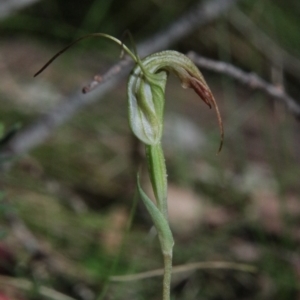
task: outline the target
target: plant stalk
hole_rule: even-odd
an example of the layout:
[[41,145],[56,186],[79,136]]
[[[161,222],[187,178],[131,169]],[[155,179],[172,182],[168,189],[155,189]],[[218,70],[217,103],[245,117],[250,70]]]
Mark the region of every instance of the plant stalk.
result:
[[[166,220],[168,220],[167,190],[167,177],[166,166],[162,148],[161,143],[154,145],[146,145],[146,149],[147,163],[151,181],[157,204],[157,207],[160,211]],[[158,232],[161,245],[164,263],[163,291],[163,300],[170,300],[171,275],[172,273],[172,264],[173,244],[168,246],[166,251],[164,238]]]
[[167,193],[167,173],[166,168],[165,161],[162,148],[161,143],[154,145],[146,145],[146,151],[147,163],[153,190],[157,203],[157,207],[168,221],[168,216]]
[[172,266],[172,255],[173,249],[171,249],[170,253],[165,253],[163,254],[164,260],[164,269],[163,288],[163,300],[170,300],[170,292],[171,284]]

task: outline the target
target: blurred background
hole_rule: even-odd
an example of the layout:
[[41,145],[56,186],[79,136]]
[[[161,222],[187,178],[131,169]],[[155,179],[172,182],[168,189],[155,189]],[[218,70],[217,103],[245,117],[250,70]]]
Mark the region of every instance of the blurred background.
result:
[[[128,128],[125,78],[110,91],[89,105],[84,105],[52,131],[50,136],[37,142],[29,135],[18,144],[21,150],[8,156],[11,140],[28,129],[51,126],[44,118],[60,110],[73,94],[91,81],[96,74],[103,74],[119,60],[120,48],[104,39],[88,39],[76,45],[51,65],[43,74],[33,79],[33,75],[54,54],[74,39],[92,32],[104,32],[120,38],[127,28],[138,44],[175,23],[189,11],[211,2],[221,5],[222,1],[169,0],[90,0],[79,2],[68,0],[0,0],[0,129],[2,138],[0,142],[1,175],[0,180],[0,299],[84,299],[161,299],[161,277],[131,278],[127,275],[162,268],[162,261],[158,241],[147,213],[135,195],[136,171],[144,172],[143,185],[147,191],[149,183],[145,169],[143,148],[133,137]],[[193,91],[182,89],[177,78],[170,76],[166,94],[164,147],[168,172],[170,221],[175,240],[174,265],[195,264],[195,269],[174,274],[172,284],[173,299],[300,299],[300,183],[300,122],[284,103],[224,75],[201,69],[219,105],[225,128],[225,143],[221,153],[216,155],[219,143],[219,131],[215,114],[206,107]],[[185,53],[193,51],[208,58],[229,63],[249,73],[253,72],[297,101],[300,89],[300,2],[292,0],[240,0],[231,2],[227,9],[171,44],[169,48]],[[254,274],[247,266],[237,271],[236,262],[256,267]],[[215,262],[229,262],[227,269],[213,268]],[[200,268],[198,262],[208,262]]]

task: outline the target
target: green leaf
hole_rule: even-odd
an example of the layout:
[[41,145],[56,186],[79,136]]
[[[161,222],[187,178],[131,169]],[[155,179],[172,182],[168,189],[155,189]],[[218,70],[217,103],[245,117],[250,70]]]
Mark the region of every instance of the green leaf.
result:
[[147,164],[153,190],[156,200],[157,207],[162,214],[167,218],[168,214],[167,195],[167,174],[164,156],[161,144],[159,144],[150,146],[148,145],[145,146],[146,152]]
[[158,232],[158,234],[160,241],[163,253],[166,254],[171,254],[174,243],[173,237],[167,220],[151,200],[145,193],[142,189],[140,185],[139,179],[139,175],[137,179],[138,190],[141,197],[149,213]]

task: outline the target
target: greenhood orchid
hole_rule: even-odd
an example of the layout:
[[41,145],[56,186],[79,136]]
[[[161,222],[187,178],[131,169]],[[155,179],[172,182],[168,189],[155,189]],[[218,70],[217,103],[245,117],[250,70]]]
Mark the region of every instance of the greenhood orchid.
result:
[[35,76],[42,72],[47,66],[61,54],[77,42],[88,37],[103,37],[111,40],[120,45],[125,52],[133,59],[136,64],[129,77],[127,89],[129,120],[130,127],[135,136],[143,143],[145,144],[147,163],[149,173],[155,198],[155,203],[145,194],[141,187],[138,178],[138,191],[150,215],[157,230],[160,243],[164,259],[163,300],[170,300],[170,289],[173,247],[174,243],[171,230],[168,221],[167,194],[167,175],[164,156],[161,144],[163,126],[165,95],[165,89],[168,76],[171,73],[175,74],[180,80],[183,88],[192,88],[209,107],[214,107],[216,111],[221,134],[220,151],[223,143],[223,126],[219,110],[215,100],[206,82],[198,69],[190,59],[184,55],[176,51],[164,51],[152,54],[142,59],[139,58],[136,51],[133,52],[119,40],[109,35],[101,33],[95,33],[80,38],[63,49],[47,62]]
[[165,91],[166,79],[169,73],[175,74],[180,80],[183,88],[192,88],[211,109],[212,105],[216,110],[221,133],[221,141],[219,151],[221,150],[223,141],[223,127],[218,107],[214,98],[206,82],[198,69],[190,59],[184,55],[176,51],[168,51],[151,54],[138,63],[132,72],[128,82],[128,91],[129,117],[131,129],[140,140],[146,144],[151,145],[158,143],[161,139],[162,134],[163,122],[164,95]]

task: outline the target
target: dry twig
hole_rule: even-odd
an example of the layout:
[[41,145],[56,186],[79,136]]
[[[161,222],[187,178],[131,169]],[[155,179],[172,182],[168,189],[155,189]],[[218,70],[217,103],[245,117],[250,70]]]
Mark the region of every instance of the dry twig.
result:
[[300,119],[300,104],[294,99],[287,94],[282,89],[271,84],[267,82],[254,73],[249,73],[245,72],[238,68],[228,63],[213,60],[202,57],[191,51],[188,55],[193,62],[200,67],[219,73],[224,74],[233,78],[250,88],[255,90],[259,90],[265,93],[275,99],[282,101],[287,107],[292,114],[294,114],[296,118]]
[[[137,51],[141,57],[145,56],[153,52],[159,51],[167,48],[174,43],[186,36],[198,27],[199,27],[218,17],[227,10],[239,0],[213,0],[211,1],[207,1],[204,3],[201,1],[192,9],[180,18],[174,22],[171,26],[164,30],[156,34],[151,38],[148,39],[137,46]],[[98,85],[104,81],[102,80],[98,80],[99,76],[97,76],[88,86],[83,89],[84,92],[87,92],[94,88]],[[104,75],[99,78],[105,78],[107,74],[112,73],[117,69],[121,69],[128,64],[123,62],[122,62],[114,66]]]
[[[210,262],[204,262],[192,263],[183,265],[175,266],[173,267],[172,274],[194,271],[198,269],[228,269],[233,270],[253,273],[257,271],[256,267],[250,265],[238,263],[221,261],[212,261]],[[135,274],[130,275],[126,275],[114,276],[110,277],[110,280],[116,282],[124,282],[131,281],[140,280],[153,277],[162,276],[165,270],[162,269],[158,269]]]

